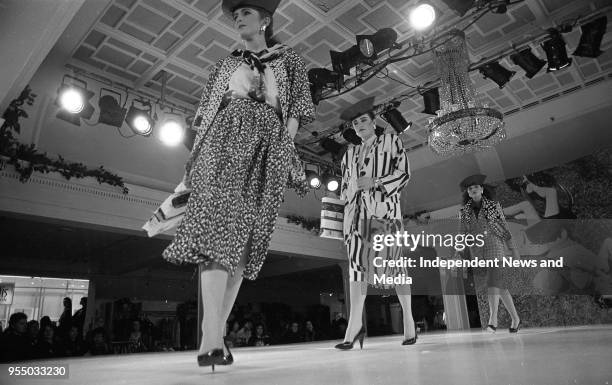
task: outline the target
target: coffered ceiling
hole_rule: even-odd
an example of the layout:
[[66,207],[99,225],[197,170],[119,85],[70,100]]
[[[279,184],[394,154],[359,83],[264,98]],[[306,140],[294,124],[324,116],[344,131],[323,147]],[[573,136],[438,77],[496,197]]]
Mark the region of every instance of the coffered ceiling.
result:
[[[167,97],[192,109],[198,101],[212,64],[233,50],[240,47],[241,43],[230,22],[223,14],[218,0],[113,0],[72,52],[70,63],[153,94],[161,92],[161,72],[167,72]],[[355,34],[369,34],[386,27],[393,28],[399,35],[398,41],[414,41],[419,38],[407,22],[407,14],[417,1],[395,0],[283,0],[274,17],[274,30],[279,40],[295,48],[306,60],[309,68],[323,67],[331,69],[329,50],[343,51],[355,44]],[[602,45],[603,54],[597,59],[574,57],[573,66],[548,75],[544,69],[532,79],[526,79],[523,71],[505,58],[500,63],[517,73],[503,89],[476,72],[471,75],[481,101],[507,114],[511,114],[610,78],[612,74],[612,34],[608,33]],[[468,48],[473,62],[494,56],[512,45],[542,34],[543,29],[601,10],[609,12],[607,0],[572,1],[556,0],[528,0],[511,5],[506,14],[487,14],[466,30]],[[409,92],[436,78],[429,53],[388,66],[387,76],[380,74],[349,93],[322,101],[317,107],[317,120],[297,135],[297,143],[322,157],[327,157],[317,140],[338,133],[340,111],[366,96],[376,96],[379,103]],[[407,120],[414,122],[412,129],[401,135],[406,148],[415,149],[426,144],[428,115],[422,113],[423,105],[421,97],[417,95],[403,101],[399,109]],[[462,19],[441,0],[431,0],[439,15],[432,33],[439,33],[456,26],[468,24],[469,19]],[[580,38],[580,28],[576,27],[572,32],[564,35],[569,53],[573,52]],[[530,44],[536,55],[545,59],[545,54],[538,44]]]

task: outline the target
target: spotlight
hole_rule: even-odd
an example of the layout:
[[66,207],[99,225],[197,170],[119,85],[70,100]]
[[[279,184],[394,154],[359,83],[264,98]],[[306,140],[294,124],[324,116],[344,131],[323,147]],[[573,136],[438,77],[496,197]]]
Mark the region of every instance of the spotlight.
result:
[[[127,110],[120,106],[121,98],[120,94],[110,89],[102,88],[100,91],[100,96],[98,104],[100,111],[98,121],[98,123],[101,123],[116,127],[121,127],[125,118]],[[118,96],[117,99],[110,95],[106,95],[102,96],[102,90]]]
[[331,153],[335,155],[336,155],[341,152],[343,147],[341,144],[330,138],[324,138],[320,143],[322,148]]
[[309,186],[314,189],[319,189],[321,186],[321,180],[317,172],[310,170],[306,170],[305,173]]
[[528,47],[510,56],[513,63],[521,67],[525,72],[525,76],[530,79],[534,77],[541,69],[546,63],[546,61],[542,60],[533,54],[533,53],[529,47]]
[[464,16],[467,12],[469,10],[474,6],[474,0],[442,0],[449,8],[457,12],[460,16]]
[[182,122],[183,119],[179,116],[178,116],[171,113],[166,115],[159,129],[159,139],[166,145],[171,146],[175,146],[182,142],[185,134],[185,128]]
[[422,30],[427,28],[431,26],[435,20],[436,16],[435,9],[430,5],[425,3],[417,6],[410,11],[409,19],[411,26],[417,30]]
[[568,57],[565,45],[566,44],[560,32],[554,29],[550,29],[550,38],[542,43],[542,47],[546,53],[548,62],[547,72],[553,72],[562,69],[571,65],[572,59]]
[[329,172],[323,175],[322,179],[327,191],[333,192],[337,191],[340,185],[340,178],[336,176],[333,173]]
[[576,50],[573,54],[575,56],[595,58],[599,56],[604,52],[600,50],[602,40],[607,28],[607,16],[603,16],[581,26],[582,33],[579,44]]
[[374,60],[381,51],[394,47],[396,41],[398,36],[394,30],[390,28],[384,28],[371,35],[357,35],[356,38],[360,52],[366,60]]
[[350,69],[357,66],[362,60],[362,56],[358,46],[355,45],[343,52],[334,51],[330,51],[330,55],[332,64],[332,67],[335,72],[347,75],[350,75]]
[[423,98],[425,109],[421,112],[431,115],[437,115],[437,111],[440,110],[440,101],[438,88],[432,88],[420,94]]
[[499,62],[489,62],[479,67],[479,70],[484,77],[492,80],[502,89],[514,75],[517,72],[511,71],[500,65]]
[[412,126],[412,122],[407,122],[403,117],[401,113],[397,110],[396,106],[393,108],[389,109],[382,113],[382,117],[391,125],[398,134],[400,134],[408,129]]
[[[151,116],[151,103],[138,100],[134,100],[126,116],[126,122],[132,131],[136,134],[144,136],[149,136],[152,132],[155,122]],[[143,108],[138,108],[134,106],[136,102],[142,105]]]
[[318,105],[322,95],[323,88],[332,87],[338,91],[340,91],[344,84],[344,77],[342,73],[330,71],[330,70],[322,68],[315,68],[308,71],[308,77],[310,85],[311,96],[314,104]]
[[[62,83],[58,90],[58,95],[55,103],[61,108],[56,115],[56,117],[76,125],[81,126],[80,119],[90,119],[94,112],[94,107],[89,100],[94,96],[94,92],[87,90],[87,85],[84,81],[65,74],[62,80]],[[65,80],[70,78],[70,84]],[[79,83],[82,85],[76,85],[73,83]]]

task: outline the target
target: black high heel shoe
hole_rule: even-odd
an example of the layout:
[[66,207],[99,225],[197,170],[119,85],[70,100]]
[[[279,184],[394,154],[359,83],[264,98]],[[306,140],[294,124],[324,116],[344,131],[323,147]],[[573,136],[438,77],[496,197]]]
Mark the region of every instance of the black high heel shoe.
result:
[[228,343],[224,340],[223,342],[228,354],[223,356],[223,362],[218,364],[219,365],[229,365],[233,364],[234,360],[228,345],[226,344]]
[[488,325],[487,325],[486,329],[488,332],[495,333],[497,329],[498,328],[490,324]]
[[521,326],[521,320],[519,320],[519,323],[518,323],[516,328],[514,328],[510,327],[509,330],[510,333],[517,333]]
[[213,349],[201,355],[197,355],[198,366],[212,366],[212,370],[214,373],[214,365],[223,365],[224,359],[223,349],[219,348],[220,349]]
[[415,344],[418,338],[418,337],[415,332],[415,336],[411,338],[407,339],[402,342],[402,345],[411,345]]
[[363,343],[366,332],[366,331],[363,325],[362,326],[358,333],[355,337],[352,342],[343,342],[339,344],[335,345],[335,348],[341,350],[348,350],[352,349],[354,344],[356,340],[359,340],[360,348],[361,350],[363,347]]

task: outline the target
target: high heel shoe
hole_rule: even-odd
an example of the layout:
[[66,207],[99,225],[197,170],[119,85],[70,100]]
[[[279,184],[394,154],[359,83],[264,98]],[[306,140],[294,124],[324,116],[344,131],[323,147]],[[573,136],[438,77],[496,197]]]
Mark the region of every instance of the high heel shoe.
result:
[[486,330],[491,333],[495,333],[497,329],[498,328],[490,324],[488,326],[487,324]]
[[223,349],[219,348],[220,349],[213,349],[203,354],[197,356],[198,366],[212,366],[212,370],[214,373],[214,365],[223,365],[224,358]]
[[402,342],[402,345],[411,345],[415,344],[418,338],[418,337],[415,332],[415,336],[411,338],[407,339]]
[[233,364],[234,360],[229,347],[227,344],[228,343],[224,340],[223,342],[228,354],[223,356],[223,362],[218,364],[219,365],[229,365]]
[[517,328],[514,328],[510,327],[509,330],[510,333],[517,333],[521,326],[521,320],[519,320],[519,322],[516,327]]
[[360,348],[361,350],[363,347],[363,343],[366,332],[366,331],[363,325],[362,326],[358,333],[355,337],[352,342],[345,342],[335,345],[335,348],[341,350],[348,350],[352,349],[354,344],[356,340],[359,340]]

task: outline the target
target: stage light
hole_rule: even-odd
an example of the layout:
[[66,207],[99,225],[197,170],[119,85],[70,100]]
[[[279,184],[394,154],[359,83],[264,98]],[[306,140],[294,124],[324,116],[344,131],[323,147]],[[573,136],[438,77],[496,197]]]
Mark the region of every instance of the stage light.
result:
[[[134,133],[140,135],[144,136],[148,136],[152,133],[155,122],[151,115],[151,103],[138,100],[134,100],[126,116],[126,123]],[[141,104],[143,108],[139,108],[135,107],[135,103]]]
[[357,35],[356,38],[360,52],[363,56],[364,60],[374,60],[380,52],[386,49],[392,48],[394,46],[398,36],[394,30],[390,28],[384,28],[371,35]]
[[579,44],[573,55],[583,57],[595,58],[599,56],[604,52],[600,50],[603,37],[606,32],[607,26],[607,16],[603,16],[581,26],[582,33]]
[[340,91],[344,84],[344,77],[342,73],[330,71],[330,70],[322,68],[316,68],[308,70],[308,80],[309,78],[311,96],[314,104],[317,106],[322,96],[322,90],[325,88],[332,87],[338,91]]
[[323,174],[323,182],[327,190],[328,191],[332,192],[336,192],[338,189],[340,185],[340,178],[330,172]]
[[474,5],[474,0],[442,0],[449,8],[457,12],[460,16],[464,16]]
[[[126,109],[120,106],[121,98],[120,94],[110,89],[102,88],[100,91],[100,96],[98,106],[100,111],[98,121],[100,123],[120,128],[124,121],[127,111]],[[116,98],[108,94],[102,96],[103,91],[119,96]]]
[[436,16],[435,9],[431,5],[424,3],[426,4],[421,4],[412,9],[409,16],[410,25],[417,30],[422,30],[427,28],[431,26],[435,20]]
[[[61,108],[55,116],[58,118],[79,126],[81,125],[81,119],[90,119],[95,110],[90,100],[94,95],[94,92],[87,90],[87,83],[72,76],[66,75],[62,78],[62,83],[58,90],[57,95],[56,104]],[[70,82],[66,81],[70,78]]]
[[565,42],[559,31],[552,29],[550,31],[550,38],[542,43],[542,47],[546,53],[548,64],[547,72],[557,71],[571,65],[572,59],[568,57],[565,45]]
[[339,154],[342,150],[343,146],[341,144],[330,138],[324,138],[320,143],[322,148],[331,153],[335,155]]
[[389,123],[394,129],[398,134],[400,134],[408,129],[412,126],[412,122],[407,122],[399,111],[398,111],[396,107],[387,110],[384,112],[382,114],[383,119]]
[[440,110],[440,101],[438,88],[433,88],[428,90],[421,93],[424,103],[424,110],[421,112],[431,115],[437,115],[437,111]]
[[355,45],[343,52],[334,51],[330,51],[330,55],[332,64],[333,71],[339,73],[346,75],[350,75],[350,69],[357,66],[362,60],[362,56],[358,46]]
[[185,128],[182,122],[182,117],[172,114],[166,114],[165,118],[159,128],[159,139],[166,145],[171,146],[175,146],[182,142],[185,134]]
[[529,47],[528,47],[510,56],[513,63],[521,67],[525,72],[525,76],[530,79],[534,77],[542,68],[546,63],[546,61],[542,60],[533,54],[533,53]]
[[314,189],[319,189],[321,186],[321,180],[317,172],[310,170],[306,170],[305,173],[309,186]]
[[516,72],[515,71],[511,71],[500,65],[499,62],[490,62],[485,64],[478,68],[482,75],[486,78],[493,80],[499,87],[501,89],[506,85]]
[[507,0],[492,0],[494,1],[490,1],[489,6],[491,10],[492,13],[501,14],[505,14],[507,11],[507,7],[511,1]]

